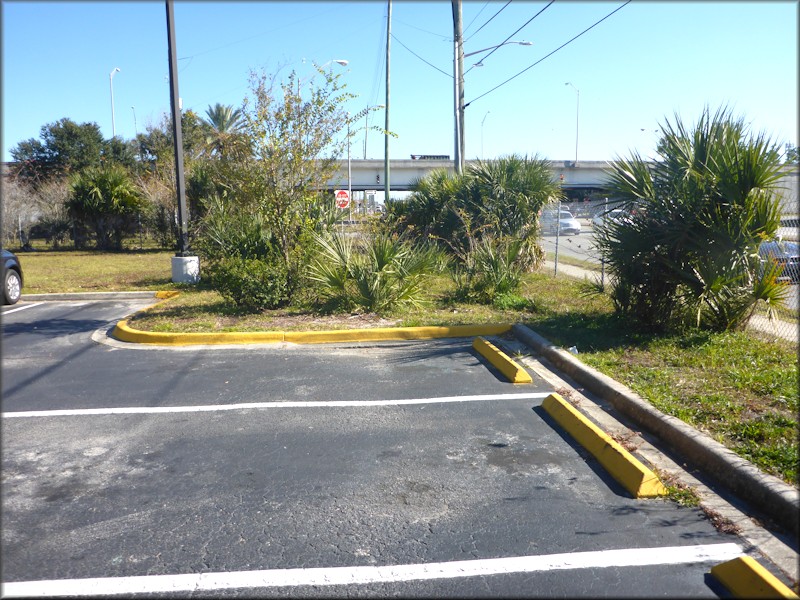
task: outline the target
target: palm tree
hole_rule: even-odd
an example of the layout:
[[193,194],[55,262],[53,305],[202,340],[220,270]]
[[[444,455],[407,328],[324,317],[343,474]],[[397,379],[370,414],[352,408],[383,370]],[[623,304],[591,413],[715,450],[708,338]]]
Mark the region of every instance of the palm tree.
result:
[[638,155],[611,164],[610,193],[637,210],[627,219],[606,221],[597,234],[599,251],[615,276],[611,294],[619,313],[627,314],[652,329],[667,329],[689,319],[694,325],[717,330],[735,329],[745,323],[759,299],[774,305],[786,292],[774,280],[774,274],[759,275],[757,251],[759,243],[774,236],[779,222],[776,188],[780,173],[780,150],[763,134],[750,135],[743,119],[734,119],[725,107],[712,115],[707,107],[692,130],[678,119],[661,127],[663,134],[658,146],[659,159],[651,166]]
[[79,226],[93,229],[96,237],[96,247],[101,250],[112,249],[121,250],[124,235],[130,233],[138,215],[146,206],[140,188],[136,185],[127,171],[120,165],[113,164],[102,167],[91,167],[73,175],[70,181],[70,196],[67,202],[69,214]]
[[206,130],[206,149],[209,154],[216,155],[222,158],[228,155],[240,153],[247,147],[246,139],[242,131],[244,123],[244,118],[241,109],[235,109],[231,106],[218,103],[209,107],[206,112],[207,118],[202,120]]

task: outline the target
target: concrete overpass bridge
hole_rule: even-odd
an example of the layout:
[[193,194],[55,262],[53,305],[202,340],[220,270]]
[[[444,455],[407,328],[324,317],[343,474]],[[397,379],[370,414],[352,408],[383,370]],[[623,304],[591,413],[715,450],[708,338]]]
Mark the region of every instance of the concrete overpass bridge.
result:
[[[549,161],[555,179],[563,175],[563,186],[565,191],[574,190],[591,191],[600,189],[606,177],[607,163],[603,161]],[[451,172],[455,171],[453,160],[409,159],[390,159],[390,181],[391,191],[401,192],[410,190],[413,182],[427,175],[434,170],[444,168]],[[351,190],[356,191],[376,190],[380,199],[385,191],[384,178],[384,159],[351,160]],[[338,162],[337,172],[328,182],[328,189],[347,189],[347,181],[348,165],[346,159]],[[477,161],[466,161],[467,166]]]
[[[609,174],[607,161],[548,161],[553,174],[554,179],[563,181],[563,189],[569,202],[584,199],[593,193],[597,196],[602,193],[604,184]],[[421,159],[390,159],[390,184],[392,192],[407,192],[413,183],[436,169],[444,168],[454,172],[453,160]],[[355,192],[377,191],[373,200],[382,201],[384,197],[384,159],[351,160],[351,189]],[[783,165],[783,176],[779,183],[781,190],[781,210],[783,214],[798,215],[798,165]],[[327,184],[329,190],[340,189],[347,189],[348,160],[343,160],[338,163],[337,171]],[[354,199],[366,198],[361,193],[353,193]],[[467,165],[472,164],[477,161],[466,161]]]

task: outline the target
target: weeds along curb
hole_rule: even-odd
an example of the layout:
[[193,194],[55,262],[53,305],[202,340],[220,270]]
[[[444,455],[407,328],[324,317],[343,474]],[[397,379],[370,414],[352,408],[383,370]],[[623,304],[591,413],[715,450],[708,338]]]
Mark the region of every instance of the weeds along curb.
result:
[[718,442],[675,417],[663,414],[629,388],[583,363],[568,352],[553,345],[548,340],[520,323],[511,327],[515,337],[530,347],[564,373],[593,393],[609,402],[618,410],[642,427],[660,438],[694,465],[723,486],[731,490],[787,529],[794,538],[798,540],[800,525],[800,492],[776,477],[769,475]]

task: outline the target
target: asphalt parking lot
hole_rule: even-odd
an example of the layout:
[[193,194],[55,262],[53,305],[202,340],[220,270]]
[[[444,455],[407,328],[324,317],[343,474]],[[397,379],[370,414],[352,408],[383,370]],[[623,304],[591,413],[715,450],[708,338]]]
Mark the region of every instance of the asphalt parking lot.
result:
[[138,301],[30,303],[3,314],[2,413],[2,579],[6,595],[133,594],[264,596],[514,596],[715,597],[724,593],[708,574],[710,566],[743,554],[747,546],[737,535],[720,533],[699,509],[681,507],[666,499],[633,499],[540,408],[554,386],[536,375],[532,384],[512,385],[471,348],[471,339],[304,346],[281,344],[240,347],[146,348],[106,341],[103,335],[116,320],[149,303]]

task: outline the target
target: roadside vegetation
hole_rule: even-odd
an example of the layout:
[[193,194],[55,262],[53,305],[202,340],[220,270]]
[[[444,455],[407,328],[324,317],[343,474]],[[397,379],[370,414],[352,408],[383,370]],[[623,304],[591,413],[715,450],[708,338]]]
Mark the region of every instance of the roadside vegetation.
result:
[[426,284],[428,302],[421,306],[398,309],[383,315],[361,312],[321,313],[312,305],[299,304],[278,309],[254,311],[239,307],[203,282],[197,286],[180,286],[170,283],[170,252],[129,250],[121,253],[77,251],[41,251],[22,256],[26,270],[26,292],[180,289],[182,294],[132,318],[131,326],[145,331],[202,331],[320,330],[365,327],[440,325],[522,322],[561,347],[577,347],[581,360],[634,389],[661,411],[675,416],[707,433],[766,471],[798,486],[798,359],[795,345],[750,333],[699,331],[668,335],[632,331],[625,320],[615,314],[613,304],[607,296],[586,295],[584,282],[540,272],[522,275],[518,295],[525,300],[523,306],[482,304],[454,301],[455,282],[444,274],[430,276]]
[[26,293],[178,289],[182,294],[130,319],[133,327],[153,331],[247,331],[523,322],[561,347],[577,347],[581,359],[634,389],[659,409],[705,431],[763,469],[797,486],[798,360],[795,346],[742,331],[755,306],[761,304],[778,313],[786,290],[771,269],[758,268],[756,244],[774,234],[778,224],[774,188],[780,155],[763,135],[750,136],[742,122],[725,111],[704,112],[695,128],[666,123],[658,150],[662,158],[654,167],[636,156],[616,163],[608,186],[632,215],[601,228],[599,246],[608,270],[606,289],[542,272],[539,216],[544,206],[563,197],[544,158],[512,155],[475,163],[458,176],[441,170],[417,182],[408,201],[387,203],[385,216],[342,233],[331,193],[321,192],[343,150],[365,113],[345,114],[343,104],[352,97],[332,72],[319,69],[315,78],[303,85],[293,72],[286,81],[254,72],[242,107],[211,105],[203,118],[188,110],[182,116],[191,248],[201,256],[201,283],[196,286],[172,285],[169,265],[178,239],[170,122],[168,116],[132,141],[103,140],[96,124],[77,124],[65,119],[42,127],[41,140],[30,139],[11,150],[17,167],[4,188],[3,245],[35,250],[22,255]]

